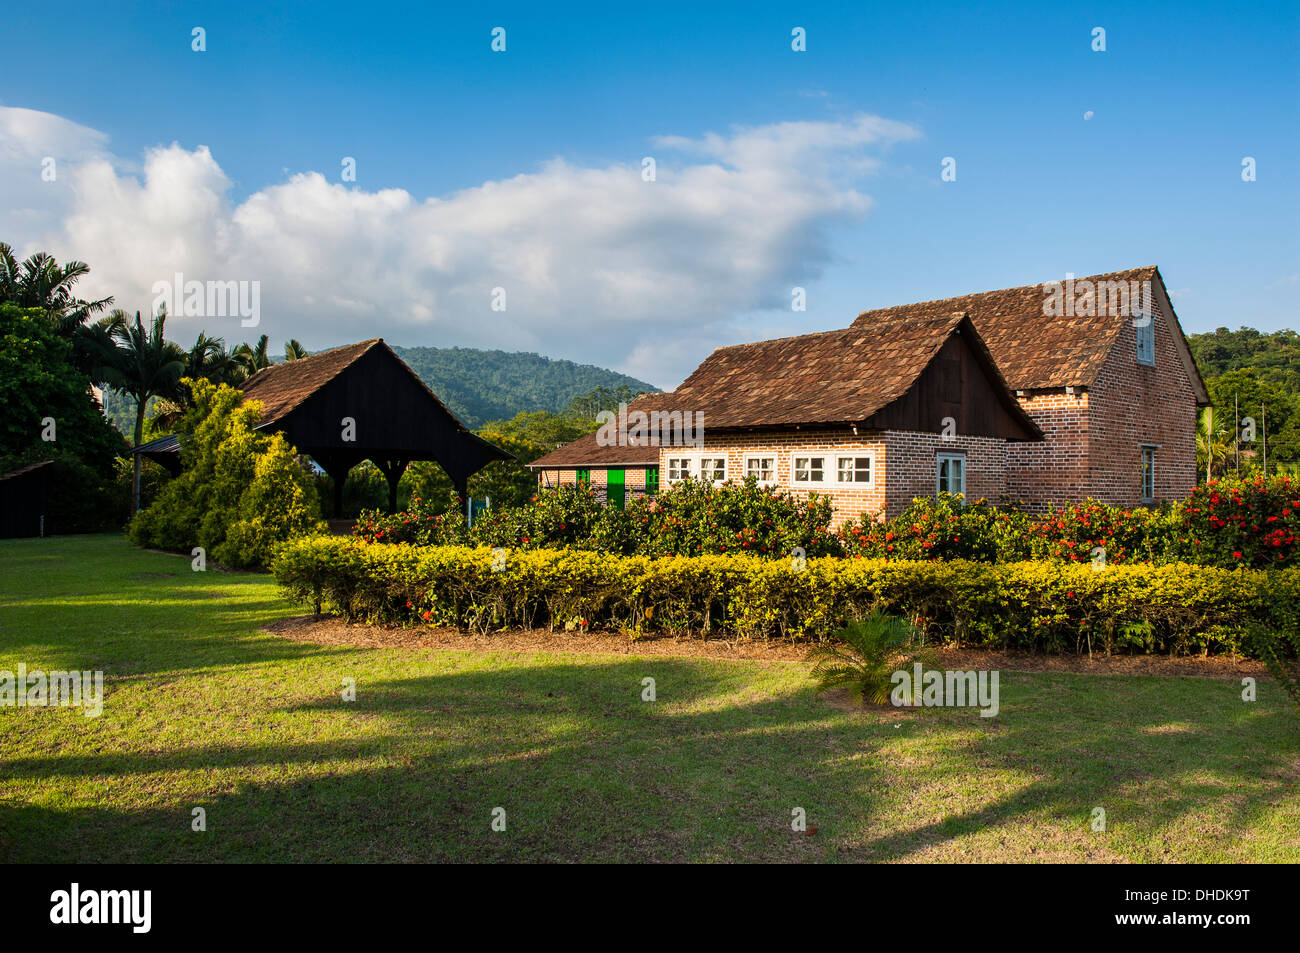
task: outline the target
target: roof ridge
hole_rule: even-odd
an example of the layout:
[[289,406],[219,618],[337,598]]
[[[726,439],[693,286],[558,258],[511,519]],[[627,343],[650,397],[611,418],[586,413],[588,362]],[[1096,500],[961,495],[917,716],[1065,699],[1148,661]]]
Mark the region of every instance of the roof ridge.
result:
[[1099,273],[1093,275],[1054,279],[1050,281],[1033,283],[1005,288],[970,292],[949,296],[944,298],[898,304],[869,309],[858,313],[858,319],[864,315],[901,308],[914,308],[985,295],[994,295],[1039,288],[1046,284],[1071,280],[1076,282],[1108,277],[1135,272],[1158,272],[1158,266],[1150,265]]
[[290,368],[300,371],[310,362],[333,355],[350,348],[358,348],[356,355],[340,367],[330,379],[351,365],[357,359],[377,344],[383,344],[383,339],[379,337],[339,346],[310,354],[304,357],[279,362],[260,369],[243,381],[238,389],[243,389],[272,372]]
[[[843,335],[854,332],[860,332],[864,329],[851,324],[847,327],[808,332],[776,338],[766,338],[758,341],[740,342],[715,347],[713,353],[724,350],[736,348],[775,344],[832,335]],[[950,320],[955,315],[961,315],[966,313],[965,309],[956,309],[949,314],[921,320]],[[918,323],[917,319],[910,323]]]

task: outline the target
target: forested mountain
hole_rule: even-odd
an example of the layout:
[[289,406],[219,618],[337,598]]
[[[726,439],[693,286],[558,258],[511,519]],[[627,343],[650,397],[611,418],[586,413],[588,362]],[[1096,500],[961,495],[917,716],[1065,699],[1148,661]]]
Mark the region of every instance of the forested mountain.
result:
[[518,413],[545,410],[559,413],[567,407],[573,399],[601,388],[612,390],[627,388],[634,394],[659,390],[652,385],[623,374],[590,365],[582,365],[566,360],[553,360],[534,353],[511,352],[465,348],[395,347],[394,350],[468,427],[475,429],[488,421],[513,419]]

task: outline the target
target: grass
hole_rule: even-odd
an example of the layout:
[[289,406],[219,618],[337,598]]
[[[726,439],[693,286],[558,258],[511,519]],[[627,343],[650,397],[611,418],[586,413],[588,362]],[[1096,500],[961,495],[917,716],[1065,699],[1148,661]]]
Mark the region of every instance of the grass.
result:
[[[985,720],[973,709],[851,711],[818,697],[805,664],[597,656],[550,652],[355,649],[296,643],[258,631],[268,621],[295,613],[266,575],[192,571],[188,559],[136,550],[117,537],[98,536],[0,542],[0,669],[103,669],[106,680],[105,712],[96,720],[70,708],[0,708],[0,849],[7,861],[1034,861],[1300,861],[1300,722],[1275,684],[1261,681],[1259,701],[1243,703],[1237,680],[1002,672],[1000,715]],[[804,808],[815,835],[791,832],[794,807]],[[1090,830],[1093,807],[1106,809],[1107,831]],[[194,807],[206,810],[207,832],[190,830]],[[657,702],[640,700],[645,677],[656,679]],[[495,807],[506,809],[506,831],[489,828]],[[340,698],[344,678],[356,679],[356,701]]]

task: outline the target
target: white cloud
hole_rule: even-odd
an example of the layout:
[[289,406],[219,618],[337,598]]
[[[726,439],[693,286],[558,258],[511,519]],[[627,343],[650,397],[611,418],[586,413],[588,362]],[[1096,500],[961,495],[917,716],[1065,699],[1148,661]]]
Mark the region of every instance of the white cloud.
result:
[[[589,168],[556,159],[534,171],[423,201],[400,189],[368,192],[309,171],[232,202],[230,182],[206,146],[149,149],[137,171],[108,156],[104,135],[49,114],[0,107],[0,173],[26,170],[40,184],[33,158],[56,148],[64,154],[58,188],[15,205],[1,222],[12,245],[88,261],[93,269],[83,294],[115,294],[121,307],[148,309],[152,285],[182,271],[188,280],[260,280],[262,326],[244,331],[235,319],[175,319],[168,328],[182,341],[203,327],[230,340],[265,331],[277,342],[295,336],[312,349],[377,335],[399,344],[463,345],[527,350],[620,368],[670,387],[695,366],[738,313],[788,306],[791,285],[809,283],[831,255],[823,230],[835,222],[860,220],[872,206],[855,181],[875,168],[883,148],[919,135],[905,124],[865,115],[843,122],[785,122],[696,138],[656,138],[657,182],[642,181],[640,161]],[[490,310],[494,287],[506,288],[508,311]]]

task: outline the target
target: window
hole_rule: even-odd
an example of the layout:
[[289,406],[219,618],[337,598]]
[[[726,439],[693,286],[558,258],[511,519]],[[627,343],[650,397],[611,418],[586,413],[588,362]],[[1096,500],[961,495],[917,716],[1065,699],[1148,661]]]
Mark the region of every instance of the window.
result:
[[722,457],[705,457],[700,459],[700,478],[714,482],[722,482],[726,480],[726,459]]
[[668,470],[668,482],[671,483],[679,482],[690,478],[692,459],[687,457],[680,458],[669,458],[667,462]]
[[1155,459],[1156,447],[1143,446],[1141,450],[1141,472],[1140,476],[1141,486],[1141,497],[1143,502],[1153,502],[1155,497],[1154,480]]
[[872,481],[872,458],[868,456],[855,456],[853,457],[838,457],[836,466],[838,483],[846,484],[870,485]]
[[1139,364],[1154,366],[1155,360],[1155,353],[1154,318],[1149,314],[1137,314],[1133,318],[1136,334],[1136,359]]
[[825,457],[795,457],[793,462],[794,478],[794,483],[825,483]]
[[760,484],[775,482],[775,457],[747,457],[745,462],[746,470],[746,477],[754,477]]
[[937,493],[965,494],[965,456],[954,454],[938,454],[937,459],[937,476],[936,485]]

